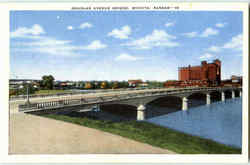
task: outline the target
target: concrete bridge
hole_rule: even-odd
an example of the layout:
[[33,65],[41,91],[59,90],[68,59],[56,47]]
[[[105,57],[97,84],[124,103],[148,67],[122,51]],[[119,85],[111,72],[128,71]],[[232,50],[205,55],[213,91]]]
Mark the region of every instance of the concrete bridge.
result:
[[129,105],[137,108],[137,120],[145,120],[145,113],[147,105],[153,101],[165,97],[174,97],[180,100],[182,105],[182,110],[184,111],[188,110],[189,100],[192,95],[199,94],[205,96],[207,105],[211,104],[211,96],[215,94],[220,95],[221,101],[225,101],[226,97],[226,94],[229,94],[231,98],[236,98],[236,92],[240,98],[242,94],[242,87],[204,87],[198,88],[181,88],[167,89],[167,88],[151,90],[142,90],[135,92],[122,92],[114,94],[104,95],[102,96],[98,95],[90,97],[84,97],[76,99],[63,99],[54,101],[42,102],[23,104],[19,105],[18,108],[19,112],[32,113],[51,113],[63,111],[78,111],[84,109],[90,109],[94,107],[98,109],[99,105],[114,104]]

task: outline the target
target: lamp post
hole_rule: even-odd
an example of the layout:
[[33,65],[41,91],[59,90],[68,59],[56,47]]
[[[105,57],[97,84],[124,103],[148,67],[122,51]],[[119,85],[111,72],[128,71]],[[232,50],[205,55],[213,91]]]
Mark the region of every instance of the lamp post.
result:
[[29,97],[29,84],[27,82],[26,95],[26,104],[29,105],[30,104]]
[[19,96],[21,92],[20,90],[23,88],[23,85],[20,85],[17,89],[17,95]]
[[[23,86],[25,85],[20,85],[17,89],[18,93],[17,93],[20,98],[21,96],[20,95],[24,95],[23,91],[25,87]],[[24,98],[23,96],[21,97]]]

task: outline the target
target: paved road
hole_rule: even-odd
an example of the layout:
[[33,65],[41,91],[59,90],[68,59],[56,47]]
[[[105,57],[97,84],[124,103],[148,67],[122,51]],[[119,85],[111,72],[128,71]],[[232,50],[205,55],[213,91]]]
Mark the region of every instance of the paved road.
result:
[[115,135],[97,130],[73,124],[55,120],[32,115],[20,113],[16,113],[10,115],[10,154],[95,154],[134,154],[132,153],[141,154],[173,154],[173,152],[138,142]]
[[[85,97],[92,98],[90,97],[95,97],[100,96],[98,97],[105,96],[110,96],[118,94],[139,93],[143,93],[153,91],[162,91],[177,90],[173,88],[163,88],[161,89],[151,89],[135,90],[119,91],[107,92],[89,93],[76,94],[72,95],[56,96],[35,98],[30,98],[31,101],[38,101],[54,99],[61,99],[74,98]],[[10,100],[10,103],[22,103],[26,101],[26,99],[20,99],[16,100]]]

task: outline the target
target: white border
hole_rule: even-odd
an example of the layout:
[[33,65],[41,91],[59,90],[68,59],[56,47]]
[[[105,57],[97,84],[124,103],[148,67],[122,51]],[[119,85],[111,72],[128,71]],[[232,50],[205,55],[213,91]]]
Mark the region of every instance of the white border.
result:
[[[64,3],[72,3],[92,2],[90,3],[99,2],[107,2],[105,3],[115,2],[116,4],[117,0],[35,0],[37,1],[31,0],[1,0],[1,2],[14,3],[18,2],[18,3],[22,2],[37,3],[43,3],[50,2],[57,3],[55,2]],[[190,3],[195,2],[204,3],[204,0],[151,0],[147,2],[152,2],[156,3],[161,2],[163,3],[167,2],[180,3],[178,2],[184,3],[188,2]],[[223,2],[230,3],[235,3],[236,1],[236,0],[206,0],[206,2],[221,3],[225,3]],[[147,0],[124,0],[121,2],[130,2],[128,3],[135,2],[144,2]],[[245,2],[250,3],[250,0],[237,0],[237,2],[238,3]]]
[[[1,100],[0,118],[1,120],[0,128],[1,132],[0,149],[0,162],[7,163],[13,163],[17,162],[22,163],[33,162],[46,163],[50,162],[51,163],[57,162],[58,163],[77,163],[81,162],[88,163],[162,163],[168,162],[171,163],[191,163],[195,162],[212,163],[246,163],[248,160],[248,19],[248,3],[180,3],[126,3],[116,2],[109,3],[104,3],[32,3],[25,3],[21,4],[13,3],[8,4],[6,3],[0,3],[0,18],[1,22],[0,33],[1,46],[0,65],[2,73],[2,77],[0,86],[1,92],[0,96]],[[9,10],[71,10],[72,6],[126,6],[130,7],[133,6],[154,6],[152,5],[161,6],[179,6],[182,11],[202,10],[211,11],[243,11],[243,41],[243,84],[243,140],[242,142],[243,146],[242,150],[243,154],[239,155],[186,155],[188,154],[183,155],[175,154],[177,155],[149,154],[144,155],[142,154],[112,154],[64,155],[8,155],[8,88],[9,66]]]

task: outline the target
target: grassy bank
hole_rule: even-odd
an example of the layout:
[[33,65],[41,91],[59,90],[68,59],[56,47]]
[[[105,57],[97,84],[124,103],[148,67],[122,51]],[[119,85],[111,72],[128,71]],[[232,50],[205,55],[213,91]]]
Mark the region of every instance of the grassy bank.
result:
[[189,135],[166,128],[149,123],[145,122],[130,121],[122,122],[112,122],[108,121],[96,120],[85,117],[81,118],[77,117],[73,117],[62,115],[50,114],[42,115],[42,116],[55,119],[73,123],[97,129],[119,135],[128,138],[154,146],[167,149],[173,151],[177,153],[186,154],[240,154],[241,150],[217,143],[211,140],[203,139],[199,137]]

